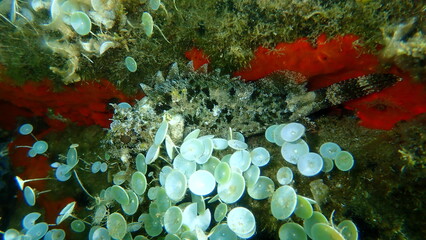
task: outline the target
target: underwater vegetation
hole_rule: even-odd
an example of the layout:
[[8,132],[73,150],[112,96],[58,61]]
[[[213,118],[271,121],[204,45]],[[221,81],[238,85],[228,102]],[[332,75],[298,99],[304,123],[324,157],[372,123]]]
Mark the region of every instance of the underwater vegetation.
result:
[[[270,198],[270,211],[276,220],[286,220],[294,214],[303,221],[303,227],[295,222],[284,223],[277,232],[281,240],[295,235],[300,239],[343,239],[358,239],[358,231],[353,221],[345,220],[335,227],[332,217],[328,220],[323,214],[311,207],[322,199],[315,200],[297,194],[292,186],[293,174],[291,169],[287,168],[288,174],[276,173],[276,181],[285,183],[275,189],[275,183],[271,178],[261,175],[260,167],[266,166],[271,159],[269,151],[262,147],[249,149],[242,134],[229,129],[228,139],[207,135],[200,135],[200,129],[196,129],[186,135],[180,147],[174,143],[169,134],[173,127],[164,114],[164,119],[156,131],[152,144],[146,154],[138,154],[133,163],[123,156],[119,159],[123,168],[112,175],[114,184],[94,196],[86,189],[76,170],[80,160],[77,152],[78,144],[72,144],[68,149],[65,162],[56,162],[50,165],[55,169],[55,177],[58,182],[65,182],[74,176],[83,191],[90,198],[94,205],[88,209],[91,213],[85,217],[75,211],[76,201],[70,202],[60,211],[56,220],[56,226],[72,217],[71,230],[77,233],[84,233],[87,225],[91,228],[88,234],[89,239],[132,239],[132,233],[139,233],[143,228],[148,237],[156,237],[162,234],[164,229],[167,239],[224,239],[251,238],[256,232],[256,219],[252,212],[243,205],[229,209],[231,205],[239,201],[245,192],[254,200],[262,200]],[[299,172],[305,176],[313,176],[323,170],[323,158],[331,159],[341,171],[349,171],[354,164],[352,155],[340,149],[335,143],[326,143],[321,146],[320,155],[309,151],[307,143],[301,139],[305,132],[305,127],[298,123],[271,125],[265,133],[266,139],[281,148],[281,155],[289,163],[296,164]],[[19,239],[25,237],[31,239],[65,239],[66,232],[62,229],[52,228],[45,222],[37,222],[41,214],[33,211],[22,218],[22,230],[10,228],[4,232],[4,240]],[[34,206],[39,196],[47,191],[39,191],[29,186],[25,186],[27,182],[47,180],[56,180],[51,178],[41,179],[23,179],[16,177],[17,182],[23,192],[24,199],[29,206]],[[116,171],[114,166],[107,166],[110,158],[107,154],[104,162],[95,161],[90,168],[92,173]],[[37,140],[33,146],[20,146],[28,149],[29,157],[34,157],[31,151],[42,154],[47,150],[47,143],[39,147],[41,140]],[[32,124],[23,124],[18,131],[23,135],[32,134]],[[127,222],[130,216],[142,212],[136,221]],[[146,239],[145,235],[138,235],[133,239]],[[162,170],[158,173],[151,172],[152,167]],[[215,226],[211,226],[213,209]],[[122,108],[126,111],[132,111],[128,106]],[[331,171],[333,165],[325,171]]]
[[0,229],[3,239],[310,239],[423,239],[425,232],[424,207],[426,120],[424,1],[307,1],[285,0],[276,1],[230,0],[195,1],[153,0],[131,1],[113,0],[1,0],[0,5],[0,105],[0,137],[2,149],[0,156]]

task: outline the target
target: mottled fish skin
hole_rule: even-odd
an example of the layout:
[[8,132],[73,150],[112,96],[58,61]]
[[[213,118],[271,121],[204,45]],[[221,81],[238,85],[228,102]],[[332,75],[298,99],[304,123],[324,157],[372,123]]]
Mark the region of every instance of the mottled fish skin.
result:
[[330,85],[330,86],[303,94],[294,96],[287,98],[288,107],[293,113],[289,120],[295,120],[301,117],[303,117],[318,111],[324,109],[350,101],[382,90],[402,80],[403,79],[392,74],[370,74],[354,78],[349,79]]
[[219,70],[207,73],[207,66],[202,67],[200,71],[193,71],[191,65],[182,73],[175,63],[165,78],[160,71],[149,82],[140,84],[146,96],[130,110],[116,109],[109,133],[111,143],[125,135],[132,139],[127,144],[137,151],[147,150],[152,140],[145,136],[154,136],[157,128],[164,118],[175,119],[176,127],[172,127],[171,137],[177,142],[182,141],[181,137],[196,129],[225,138],[230,128],[247,136],[263,133],[267,126],[281,122],[293,121],[325,108],[340,104],[381,90],[396,83],[400,78],[390,74],[373,74],[347,80],[316,91],[307,91],[304,84],[299,84],[295,82],[306,82],[304,76],[296,72],[286,71],[277,72],[255,82],[244,82],[240,79],[221,74]]
[[[188,102],[199,102],[201,107],[205,107],[207,113],[215,107],[221,111],[213,114],[217,122],[209,126],[215,128],[218,120],[222,117],[226,125],[245,134],[255,133],[263,131],[266,126],[278,122],[293,121],[324,109],[383,90],[401,80],[397,76],[390,74],[372,74],[346,80],[315,91],[307,91],[304,84],[299,84],[295,82],[306,82],[303,75],[289,71],[279,71],[255,82],[246,83],[237,78],[231,78],[227,75],[222,76],[219,71],[207,75],[207,71],[195,73],[190,71],[180,74],[176,64],[173,64],[165,81],[155,81],[153,88],[144,88],[147,96],[155,99],[165,111],[177,107],[187,114],[185,118],[190,123],[202,122],[200,114],[196,114],[196,109],[190,109],[184,110],[182,106],[174,106],[169,97],[170,93],[186,89]],[[246,115],[243,119],[233,120],[241,115]],[[206,65],[201,69],[207,69]]]

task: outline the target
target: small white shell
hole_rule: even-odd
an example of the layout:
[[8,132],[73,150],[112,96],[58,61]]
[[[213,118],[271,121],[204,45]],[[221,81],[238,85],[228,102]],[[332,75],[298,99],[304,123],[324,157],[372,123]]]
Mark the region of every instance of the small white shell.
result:
[[94,40],[95,39],[91,39],[87,42],[80,41],[81,47],[87,52],[92,53],[97,52],[97,50],[99,47],[99,43]]
[[110,48],[115,47],[115,43],[111,41],[107,41],[103,42],[100,46],[99,51],[100,55],[101,55]]

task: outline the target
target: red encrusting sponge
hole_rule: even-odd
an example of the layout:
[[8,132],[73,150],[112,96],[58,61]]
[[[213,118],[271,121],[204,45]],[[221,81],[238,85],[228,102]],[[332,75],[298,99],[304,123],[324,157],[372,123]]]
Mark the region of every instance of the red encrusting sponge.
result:
[[244,80],[249,81],[257,80],[266,76],[273,72],[281,70],[288,70],[298,72],[304,75],[309,82],[308,86],[312,90],[327,86],[342,80],[376,72],[379,61],[375,55],[364,53],[362,47],[357,44],[359,37],[353,35],[337,36],[332,39],[327,40],[326,35],[322,34],[318,38],[316,42],[316,46],[311,45],[306,38],[299,39],[292,43],[278,43],[274,49],[268,49],[260,46],[256,51],[254,59],[250,63],[250,67],[235,72],[233,76],[241,76]]
[[[45,80],[41,82],[28,82],[21,86],[14,85],[8,81],[0,82],[0,106],[3,110],[7,109],[7,115],[0,120],[1,126],[6,129],[12,129],[16,128],[16,120],[17,116],[28,117],[36,116],[41,117],[52,127],[59,130],[65,126],[64,122],[56,119],[64,118],[80,125],[91,125],[96,124],[105,127],[109,127],[110,120],[112,116],[112,112],[107,109],[109,102],[113,99],[120,101],[134,101],[133,97],[126,96],[107,80],[102,80],[98,82],[90,82],[78,83],[73,86],[65,86],[63,90],[59,92],[54,92],[51,80]],[[57,116],[52,119],[52,115]],[[48,113],[51,113],[49,118]]]

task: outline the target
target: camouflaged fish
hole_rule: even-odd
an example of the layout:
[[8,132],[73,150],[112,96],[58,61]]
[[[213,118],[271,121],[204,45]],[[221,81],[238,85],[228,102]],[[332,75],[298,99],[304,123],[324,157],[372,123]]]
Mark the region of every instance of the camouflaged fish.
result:
[[183,136],[195,129],[200,129],[202,133],[225,137],[230,128],[247,136],[263,132],[269,125],[297,120],[315,112],[354,99],[379,91],[396,83],[400,79],[394,75],[388,74],[372,74],[339,82],[328,87],[314,91],[307,91],[304,84],[296,84],[296,82],[306,82],[301,74],[288,71],[278,72],[255,82],[245,83],[239,78],[233,78],[228,75],[222,75],[220,71],[206,72],[207,66],[203,66],[200,70],[194,71],[191,63],[186,71],[180,72],[176,64],[173,64],[166,77],[160,72],[148,83],[140,83],[146,96],[131,108],[122,108],[115,106],[116,111],[114,115],[109,134],[109,138],[112,144],[126,144],[131,150],[144,151],[149,147],[156,130],[164,118],[168,119],[170,135],[176,143],[181,142]]

